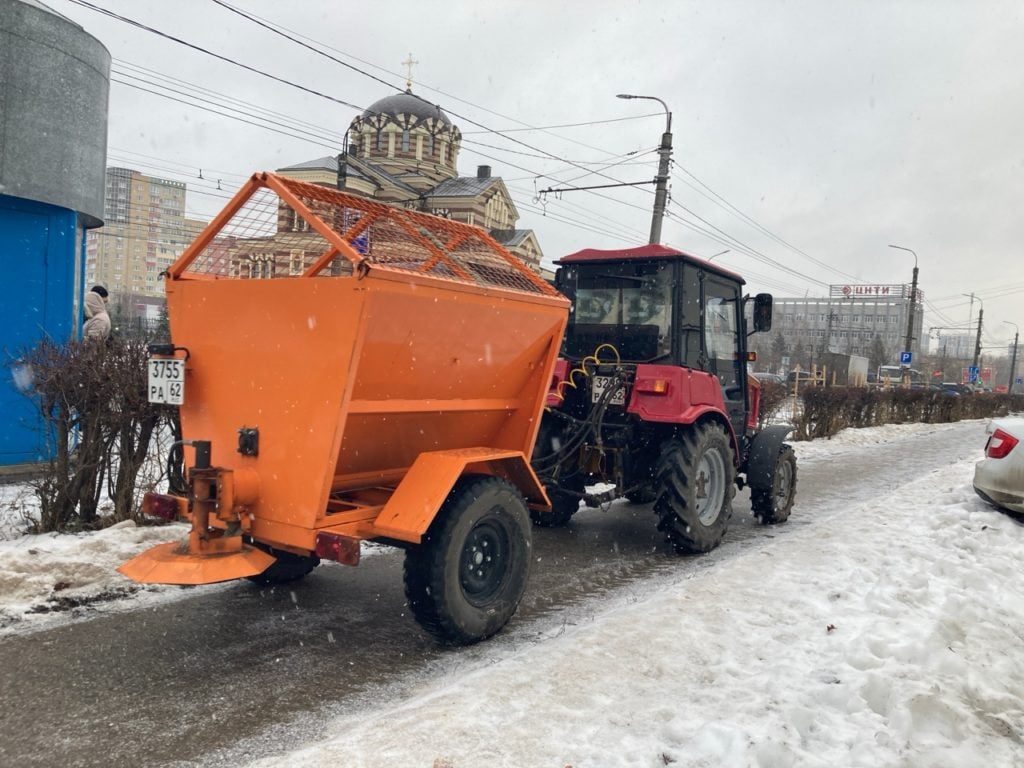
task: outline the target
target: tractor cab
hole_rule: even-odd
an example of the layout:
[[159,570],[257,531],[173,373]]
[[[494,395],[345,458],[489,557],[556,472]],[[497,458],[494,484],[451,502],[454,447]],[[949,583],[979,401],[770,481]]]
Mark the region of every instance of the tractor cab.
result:
[[[666,246],[650,245],[631,249],[607,251],[587,249],[562,258],[555,285],[573,304],[562,352],[567,361],[581,361],[602,347],[601,362],[614,358],[635,374],[638,367],[649,365],[681,367],[709,373],[718,380],[729,421],[736,435],[744,435],[755,405],[747,386],[747,335],[741,277],[704,260]],[[755,298],[754,330],[769,330],[771,323],[771,295],[763,294]]]

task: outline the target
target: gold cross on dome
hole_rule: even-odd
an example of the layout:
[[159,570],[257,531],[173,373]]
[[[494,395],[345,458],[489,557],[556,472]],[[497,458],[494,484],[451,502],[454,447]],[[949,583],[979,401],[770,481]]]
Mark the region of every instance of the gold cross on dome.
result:
[[407,68],[407,79],[406,84],[408,90],[411,90],[412,82],[412,67],[420,62],[412,59],[411,51],[407,60],[401,63],[401,65]]

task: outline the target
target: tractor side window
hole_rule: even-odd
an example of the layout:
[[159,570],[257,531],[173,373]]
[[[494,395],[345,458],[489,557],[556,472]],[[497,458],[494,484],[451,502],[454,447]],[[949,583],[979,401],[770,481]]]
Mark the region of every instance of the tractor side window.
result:
[[738,387],[740,366],[739,350],[738,296],[735,288],[719,285],[712,281],[707,281],[705,288],[704,313],[704,344],[709,370],[717,376],[725,390]]

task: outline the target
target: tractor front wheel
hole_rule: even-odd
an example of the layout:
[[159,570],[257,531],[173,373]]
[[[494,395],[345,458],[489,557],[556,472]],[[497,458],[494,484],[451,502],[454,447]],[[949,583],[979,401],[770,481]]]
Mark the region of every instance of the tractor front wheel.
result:
[[407,550],[404,569],[406,597],[413,615],[423,628],[443,642],[454,645],[465,645],[480,641],[498,632],[513,616],[524,593],[529,569],[531,544],[529,520],[526,503],[517,489],[505,480],[491,476],[467,475],[456,484],[420,544]]
[[772,485],[768,488],[751,488],[752,510],[757,518],[764,524],[782,523],[788,520],[795,500],[797,476],[795,453],[790,445],[782,444],[772,474]]
[[552,506],[551,512],[543,512],[530,509],[529,514],[533,523],[540,527],[563,527],[567,525],[575,513],[579,510],[584,484],[581,477],[575,477],[566,482],[566,487],[547,486],[546,491]]
[[723,428],[716,424],[706,424],[692,429],[662,445],[656,475],[657,497],[653,508],[658,518],[658,527],[677,551],[683,553],[702,553],[715,549],[725,535],[732,512],[731,502],[735,491],[735,471],[731,444]]

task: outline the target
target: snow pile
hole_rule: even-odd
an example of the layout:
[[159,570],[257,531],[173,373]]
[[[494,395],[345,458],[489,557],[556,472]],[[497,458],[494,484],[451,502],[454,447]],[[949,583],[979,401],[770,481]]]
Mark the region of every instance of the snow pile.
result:
[[[857,429],[846,429],[831,438],[804,442],[796,442],[792,444],[799,458],[815,459],[823,456],[834,457],[849,449],[858,449],[876,445],[897,442],[908,437],[932,434],[940,435],[972,422],[982,425],[988,420],[983,419],[937,424],[925,424],[919,423],[897,424]],[[982,449],[984,445],[983,436],[976,446],[978,460],[982,459]],[[983,430],[979,430],[979,435],[983,434]]]
[[77,534],[24,536],[8,541],[0,541],[0,631],[13,628],[23,629],[41,621],[44,614],[121,598],[141,591],[173,593],[181,588],[136,585],[115,571],[117,566],[153,545],[188,537],[188,525],[180,524],[158,527],[138,527],[130,520],[101,531]]
[[344,718],[328,727],[334,735],[324,743],[253,764],[257,766],[438,766],[444,768],[488,766],[570,766],[577,768],[661,765],[735,767],[924,765],[958,767],[1019,765],[1024,735],[1024,663],[1019,652],[1024,615],[1024,577],[1021,573],[1024,525],[983,505],[970,488],[973,458],[937,471],[876,502],[741,554],[721,567],[705,569],[638,602],[609,603],[594,621],[448,680],[433,680],[402,705]]

